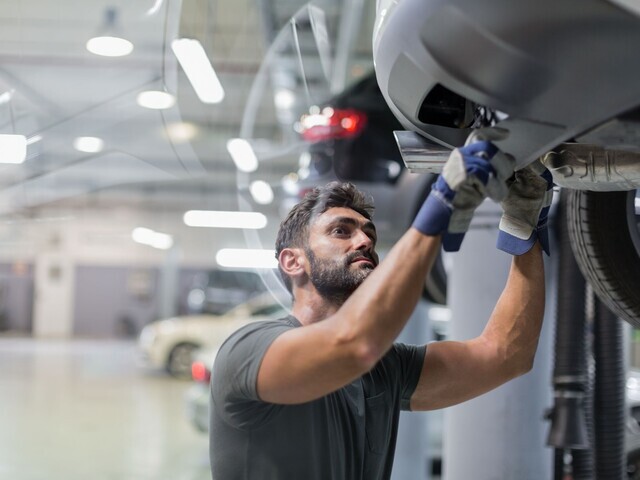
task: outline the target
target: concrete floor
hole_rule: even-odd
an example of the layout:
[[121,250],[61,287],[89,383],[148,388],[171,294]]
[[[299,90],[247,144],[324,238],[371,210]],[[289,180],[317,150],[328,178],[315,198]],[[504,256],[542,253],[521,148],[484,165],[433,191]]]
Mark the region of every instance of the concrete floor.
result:
[[0,480],[211,480],[208,462],[208,438],[191,427],[183,414],[183,395],[190,382],[175,380],[159,373],[151,374],[137,367],[134,342],[83,340],[61,341],[0,337]]

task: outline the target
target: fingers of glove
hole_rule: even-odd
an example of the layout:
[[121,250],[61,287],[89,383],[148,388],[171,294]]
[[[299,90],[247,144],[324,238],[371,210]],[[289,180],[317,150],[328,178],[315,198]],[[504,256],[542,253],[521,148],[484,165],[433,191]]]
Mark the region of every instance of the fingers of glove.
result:
[[496,201],[500,201],[508,194],[508,188],[507,181],[513,176],[515,163],[514,158],[499,151],[498,151],[490,161],[491,164],[494,170],[494,174],[488,183],[489,183],[488,193],[489,197]]
[[473,156],[484,159],[489,160],[498,152],[498,148],[494,144],[487,140],[480,140],[466,145],[458,149],[464,156]]
[[493,167],[489,161],[476,156],[464,153],[461,149],[454,149],[449,158],[445,164],[441,175],[452,190],[458,191],[463,184],[468,181],[469,178],[474,177],[480,179],[485,185],[488,179],[493,173]]

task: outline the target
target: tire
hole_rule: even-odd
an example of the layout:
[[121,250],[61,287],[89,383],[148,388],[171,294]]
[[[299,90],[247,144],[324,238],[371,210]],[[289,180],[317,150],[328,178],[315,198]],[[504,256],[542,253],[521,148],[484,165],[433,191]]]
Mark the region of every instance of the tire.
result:
[[638,223],[640,219],[635,210],[636,191],[622,192],[600,192],[565,190],[562,195],[567,195],[566,208],[569,235],[576,260],[583,274],[601,300],[618,316],[640,329],[640,236]]
[[172,349],[167,362],[167,371],[174,377],[182,379],[187,379],[191,378],[191,367],[194,351],[201,347],[193,343],[182,343],[177,345]]

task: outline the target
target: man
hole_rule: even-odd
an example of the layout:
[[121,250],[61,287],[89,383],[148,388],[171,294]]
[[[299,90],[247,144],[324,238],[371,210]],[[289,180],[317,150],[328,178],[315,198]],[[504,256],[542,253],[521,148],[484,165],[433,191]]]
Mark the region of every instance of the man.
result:
[[[256,479],[307,480],[370,480],[390,478],[400,409],[418,411],[447,407],[480,395],[531,369],[544,311],[544,280],[541,250],[546,247],[545,220],[551,189],[537,166],[522,170],[506,182],[512,171],[512,161],[486,141],[474,141],[454,151],[412,226],[379,264],[376,252],[376,232],[366,198],[350,184],[333,183],[313,191],[292,210],[279,229],[276,250],[280,271],[294,299],[291,316],[279,321],[260,322],[244,327],[232,335],[219,350],[212,377],[210,456],[214,480]],[[497,247],[516,255],[504,290],[481,336],[468,341],[431,343],[428,347],[393,344],[419,300],[423,282],[442,243],[446,250],[458,250],[475,209],[487,195],[502,199],[504,213]]]

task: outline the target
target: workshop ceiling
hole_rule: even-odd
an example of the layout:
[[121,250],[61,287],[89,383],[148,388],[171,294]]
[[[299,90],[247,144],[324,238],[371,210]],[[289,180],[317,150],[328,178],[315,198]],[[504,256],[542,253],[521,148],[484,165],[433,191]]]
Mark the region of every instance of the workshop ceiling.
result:
[[[0,134],[24,135],[27,139],[26,160],[20,164],[0,164],[0,218],[25,217],[52,206],[65,209],[126,207],[143,209],[234,208],[250,180],[261,179],[272,186],[278,200],[284,176],[297,170],[298,157],[304,149],[293,127],[301,115],[371,70],[371,39],[375,2],[361,0],[304,2],[297,0],[141,0],[133,2],[122,0],[22,0],[5,3],[0,11]],[[195,38],[202,44],[225,91],[224,99],[215,105],[200,102],[170,47],[176,38]],[[89,38],[105,34],[125,38],[135,45],[132,54],[121,57],[105,57],[92,54],[84,47]],[[259,168],[253,173],[239,173],[227,149],[228,140],[239,137],[248,140],[259,160]],[[138,106],[136,96],[146,90],[166,91],[177,99],[174,106],[163,111]],[[105,143],[101,151],[90,153],[74,149],[74,140],[80,137],[99,137]]]

